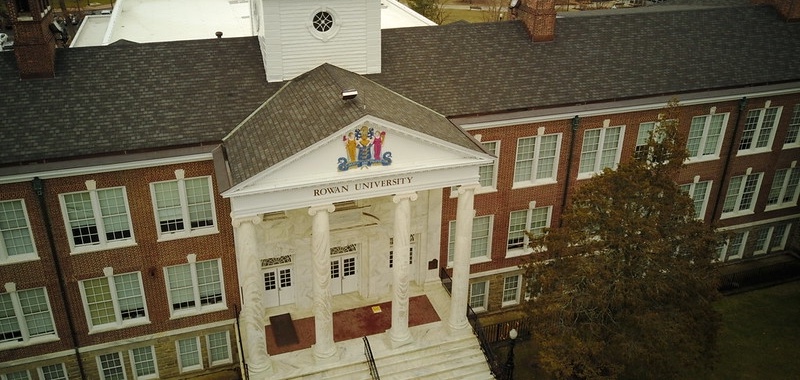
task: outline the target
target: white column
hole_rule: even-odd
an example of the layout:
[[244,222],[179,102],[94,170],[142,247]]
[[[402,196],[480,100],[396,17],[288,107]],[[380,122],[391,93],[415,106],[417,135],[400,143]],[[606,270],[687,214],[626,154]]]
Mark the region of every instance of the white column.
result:
[[257,248],[256,225],[262,221],[260,216],[250,218],[234,219],[232,223],[235,230],[236,254],[243,304],[240,316],[245,360],[250,378],[256,379],[261,378],[266,378],[271,371],[271,361],[267,352],[264,321],[265,309],[262,301],[263,285],[260,270],[261,266]]
[[312,223],[312,235],[311,239],[313,260],[313,311],[315,319],[315,326],[316,342],[312,349],[316,359],[327,359],[332,358],[338,353],[333,338],[332,299],[330,291],[330,237],[329,214],[336,208],[332,205],[310,207],[308,211],[313,218]]
[[412,338],[408,327],[409,303],[408,287],[409,283],[409,262],[411,211],[410,203],[418,198],[416,193],[394,195],[393,199],[395,206],[393,249],[394,253],[393,262],[393,290],[392,313],[392,324],[389,333],[393,346],[397,347],[411,342]]
[[470,255],[472,239],[473,221],[475,213],[474,208],[474,194],[477,184],[459,186],[458,193],[454,254],[451,296],[451,305],[449,325],[453,329],[463,329],[469,327],[469,323],[466,314],[468,302],[469,288]]

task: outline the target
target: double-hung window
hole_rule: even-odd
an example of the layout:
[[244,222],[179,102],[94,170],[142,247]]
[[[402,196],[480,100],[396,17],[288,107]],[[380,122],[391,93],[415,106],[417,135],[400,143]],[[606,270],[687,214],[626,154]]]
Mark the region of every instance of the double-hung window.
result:
[[713,114],[693,117],[690,127],[689,135],[687,141],[687,148],[690,160],[696,160],[715,159],[719,158],[720,149],[723,138],[725,126],[727,123],[728,113],[719,114],[711,113]]
[[0,201],[0,264],[5,263],[33,260],[38,258],[24,201],[22,200],[11,200],[7,201]]
[[730,181],[724,202],[721,218],[726,218],[753,213],[763,173],[750,173],[748,168],[748,174],[739,176],[732,177]]
[[783,149],[800,147],[800,104],[794,105],[793,113],[788,126],[787,133],[784,139]]
[[487,309],[488,297],[488,281],[482,281],[480,282],[475,282],[470,284],[469,305],[475,312],[485,311]]
[[31,380],[30,373],[26,370],[23,370],[19,371],[15,371],[13,372],[0,374],[0,380]]
[[208,351],[209,360],[210,366],[213,366],[230,363],[232,362],[232,358],[229,334],[227,330],[206,335],[206,344]]
[[222,274],[219,260],[214,260],[194,262],[194,255],[189,255],[189,263],[165,268],[169,300],[172,314],[179,316],[221,310],[225,308]]
[[497,170],[499,163],[499,153],[500,141],[489,141],[485,142],[482,142],[482,146],[491,154],[495,155],[496,159],[493,163],[480,166],[479,169],[479,183],[481,187],[478,191],[487,191],[496,190]]
[[718,251],[719,255],[717,260],[721,261],[727,261],[742,258],[748,234],[747,230],[742,232],[737,232],[732,235]]
[[548,206],[535,208],[532,204],[532,207],[526,210],[511,211],[509,221],[509,229],[507,243],[507,256],[515,256],[530,253],[529,244],[529,238],[526,231],[530,232],[535,237],[543,235],[545,228],[549,227],[550,223],[552,207]]
[[129,351],[129,356],[135,379],[139,380],[152,379],[158,379],[158,373],[156,359],[153,346],[146,346],[135,348]]
[[[492,216],[482,216],[473,218],[473,228],[472,232],[470,258],[474,262],[490,261],[490,256],[492,221]],[[448,264],[452,265],[455,255],[456,225],[456,221],[450,221],[449,226],[448,259]]]
[[699,181],[699,176],[697,176],[693,183],[685,184],[680,186],[680,189],[688,195],[693,201],[696,219],[704,219],[711,188],[712,181]]
[[200,341],[199,337],[189,337],[191,338],[181,339],[176,341],[179,369],[181,373],[202,369],[203,365],[201,355]]
[[517,141],[517,147],[514,176],[514,186],[516,187],[550,183],[555,183],[557,174],[558,162],[558,155],[560,147],[560,134],[549,134],[522,138]]
[[798,197],[800,193],[800,167],[795,167],[777,170],[773,179],[772,185],[768,196],[766,210],[779,209],[777,208],[791,207],[797,205]]
[[765,152],[770,151],[780,116],[781,107],[771,107],[767,106],[766,108],[750,110],[747,114],[739,146],[738,154],[744,154]]
[[15,283],[5,283],[7,293],[0,294],[0,347],[13,347],[19,344],[53,341],[57,339],[52,313],[45,288],[36,288],[17,291]]
[[580,159],[578,179],[588,178],[592,175],[600,172],[606,168],[615,168],[620,159],[622,143],[624,132],[624,126],[615,126],[586,130],[584,134]]
[[519,304],[519,300],[521,291],[520,281],[521,283],[521,275],[517,274],[518,275],[513,275],[504,277],[504,284],[502,296],[502,307],[509,306]]
[[108,267],[104,269],[105,276],[81,281],[80,286],[90,331],[97,329],[103,330],[137,325],[149,322],[146,307],[140,272],[134,272],[114,275],[112,268]]
[[214,208],[212,183],[210,177],[183,178],[183,170],[177,170],[176,175],[179,179],[168,181],[151,183],[151,191],[155,212],[159,238],[178,238],[217,232],[217,226]]
[[89,191],[61,194],[61,202],[67,228],[70,244],[74,251],[87,251],[133,245],[133,234],[126,192],[124,187],[101,189],[94,189],[94,181],[87,181]]
[[58,363],[56,364],[48,365],[38,368],[40,379],[47,380],[66,380],[68,379],[64,364],[62,363]]
[[120,352],[107,353],[109,354],[98,355],[96,358],[100,376],[104,380],[125,380],[126,378],[124,365],[122,355]]
[[785,246],[791,226],[790,222],[777,225],[759,228],[755,232],[754,254],[756,255],[765,254],[769,252],[783,250]]

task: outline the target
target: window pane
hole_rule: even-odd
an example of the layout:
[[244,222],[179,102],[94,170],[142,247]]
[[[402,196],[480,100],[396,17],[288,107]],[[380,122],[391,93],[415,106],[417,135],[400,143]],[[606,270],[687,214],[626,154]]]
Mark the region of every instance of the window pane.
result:
[[790,121],[786,137],[785,136],[784,144],[794,144],[798,142],[798,136],[800,133],[800,104],[795,105],[792,117]]
[[486,282],[478,282],[470,285],[470,293],[469,306],[473,308],[484,308],[485,304]]
[[730,212],[734,211],[739,192],[740,191],[743,178],[743,176],[732,177],[726,195],[723,207],[723,212]]
[[740,205],[738,210],[748,210],[751,208],[755,192],[757,188],[758,181],[760,177],[760,174],[747,175],[743,190]]
[[699,156],[699,152],[700,144],[702,140],[704,129],[707,116],[702,116],[698,117],[694,117],[691,123],[690,130],[687,141],[687,148],[690,157],[695,157]]
[[619,143],[621,131],[621,127],[606,128],[603,143],[603,148],[601,158],[600,166],[597,170],[601,170],[608,167],[613,168],[616,162],[617,150]]
[[45,293],[44,288],[38,288],[18,292],[19,300],[28,330],[31,337],[53,334],[54,330],[52,318],[48,305]]
[[483,257],[488,255],[490,227],[490,217],[486,216],[486,217],[475,218],[473,222],[472,246],[470,258]]
[[28,371],[24,370],[22,371],[14,372],[6,374],[5,375],[6,379],[9,380],[29,380],[31,379],[29,375]]
[[756,144],[756,148],[763,148],[768,146],[777,114],[778,109],[777,107],[773,107],[765,110],[765,115],[763,120],[761,126]]
[[530,137],[528,138],[523,138],[518,140],[516,162],[514,178],[515,182],[527,181],[531,180],[535,151],[536,137]]
[[119,353],[111,353],[111,354],[100,355],[101,376],[102,374],[103,379],[110,380],[125,380],[125,372],[122,363],[121,358]]
[[74,244],[77,246],[96,243],[99,243],[99,237],[93,212],[90,194],[87,192],[80,193],[68,194],[64,195],[64,200]]
[[107,278],[97,278],[83,281],[84,288],[86,296],[86,300],[90,315],[91,322],[93,326],[116,322],[116,317],[111,293]]
[[206,261],[196,263],[200,300],[201,305],[215,304],[222,301],[222,289],[219,270],[217,261]]
[[178,266],[168,267],[167,270],[169,286],[173,310],[177,310],[194,307],[195,303],[192,278],[190,266],[188,264]]
[[220,332],[212,334],[208,335],[209,352],[212,362],[228,361],[230,360],[229,343],[228,336],[227,332]]
[[130,273],[121,275],[114,276],[116,291],[122,320],[126,320],[136,318],[145,317],[144,302],[138,273]]
[[509,229],[507,247],[510,249],[524,248],[524,244],[525,236],[524,232],[527,226],[527,210],[523,210],[519,211],[514,211],[510,213]]
[[721,133],[723,125],[725,114],[721,114],[719,115],[712,115],[707,136],[704,150],[703,155],[711,155],[716,154],[717,148]]
[[[483,165],[479,167],[479,181],[480,185],[486,187],[493,186],[494,182],[494,164],[489,164],[487,165]],[[482,143],[483,147],[488,151],[496,155],[497,155],[497,144],[496,140],[491,142],[486,142]]]
[[0,202],[0,235],[2,235],[7,255],[10,256],[30,254],[34,253],[34,249],[31,234],[25,214],[22,200]]
[[42,372],[44,380],[66,380],[67,378],[63,365],[59,363],[60,364],[55,364],[41,367]]
[[142,347],[131,350],[131,354],[134,371],[137,377],[152,375],[157,374],[155,361],[153,353],[153,349],[152,345],[147,347]]
[[213,213],[212,209],[208,178],[196,178],[185,181],[189,214],[192,228],[206,227],[213,225]]
[[601,129],[594,129],[592,130],[587,130],[584,134],[584,139],[582,145],[582,150],[579,168],[579,173],[593,172],[595,169],[595,163],[597,159],[597,152],[599,147]]
[[152,184],[156,201],[156,208],[161,232],[166,232],[183,230],[184,226],[178,185],[178,181],[172,181]]
[[181,368],[185,368],[200,365],[200,354],[199,349],[196,338],[189,338],[189,339],[178,340],[178,350],[179,360]]
[[15,314],[10,294],[6,293],[4,294],[0,294],[0,342],[22,340],[22,335],[18,320]]
[[540,140],[539,157],[536,175],[536,179],[550,178],[554,177],[554,171],[558,137],[557,135],[542,136]]
[[517,295],[519,284],[519,276],[512,276],[504,278],[504,287],[502,299],[502,302],[511,302],[517,300]]
[[536,208],[530,211],[532,212],[530,230],[534,236],[540,236],[544,234],[544,230],[548,225],[548,216],[550,208],[548,207],[539,207],[541,208]]
[[128,218],[124,192],[121,188],[98,190],[97,193],[99,203],[107,240],[110,241],[131,238],[131,233]]

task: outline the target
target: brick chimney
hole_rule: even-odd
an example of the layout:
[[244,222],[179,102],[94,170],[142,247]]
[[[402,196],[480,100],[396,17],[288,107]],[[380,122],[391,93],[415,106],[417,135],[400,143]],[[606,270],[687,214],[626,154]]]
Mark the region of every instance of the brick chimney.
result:
[[555,33],[555,29],[556,13],[554,0],[519,0],[517,3],[512,1],[511,12],[512,19],[522,20],[529,35],[534,42],[554,41]]
[[7,8],[14,27],[14,50],[21,79],[42,78],[51,78],[55,76],[55,56],[56,42],[54,34],[50,29],[54,19],[53,11],[49,0],[6,0]]
[[775,8],[783,19],[788,22],[800,22],[800,0],[751,0],[753,4],[770,5]]

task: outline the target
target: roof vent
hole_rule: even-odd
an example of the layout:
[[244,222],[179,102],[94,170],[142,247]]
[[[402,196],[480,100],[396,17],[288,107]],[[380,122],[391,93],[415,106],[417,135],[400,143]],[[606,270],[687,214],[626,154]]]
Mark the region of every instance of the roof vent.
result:
[[342,90],[342,99],[345,100],[350,100],[355,98],[358,94],[357,90],[353,89]]

